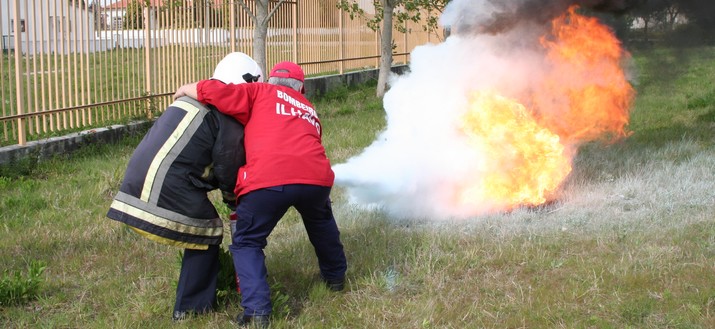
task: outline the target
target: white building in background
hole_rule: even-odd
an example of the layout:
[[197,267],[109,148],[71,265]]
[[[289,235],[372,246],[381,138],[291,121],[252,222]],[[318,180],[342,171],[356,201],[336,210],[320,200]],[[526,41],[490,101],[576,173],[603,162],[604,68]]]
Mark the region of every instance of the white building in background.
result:
[[[70,0],[0,0],[0,28],[2,32],[2,51],[15,50],[15,38],[19,37],[22,54],[55,53],[68,53],[94,51],[107,48],[102,46],[103,42],[98,41],[95,35],[94,16],[86,6],[69,4]],[[15,30],[15,19],[19,20],[20,26],[19,31]],[[15,6],[19,6],[19,17],[15,17]]]
[[[132,2],[138,0],[119,0],[103,7],[102,8],[102,12],[105,23],[108,29],[116,30],[120,30],[123,28],[123,24],[127,11],[127,9]],[[150,28],[156,28],[156,8],[163,6],[164,2],[163,0],[149,0],[149,7],[151,8],[150,21]]]

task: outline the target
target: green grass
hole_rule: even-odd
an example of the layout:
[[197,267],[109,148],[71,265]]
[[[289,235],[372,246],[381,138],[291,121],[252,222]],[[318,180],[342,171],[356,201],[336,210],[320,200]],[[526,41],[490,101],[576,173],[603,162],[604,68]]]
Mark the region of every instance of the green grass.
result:
[[[638,95],[632,112],[631,137],[613,145],[590,144],[581,149],[557,202],[540,208],[518,209],[459,222],[387,219],[381,212],[360,209],[347,204],[344,191],[337,186],[333,193],[334,207],[349,263],[346,292],[332,293],[319,283],[315,257],[297,213],[290,211],[270,237],[266,253],[274,306],[272,328],[715,328],[715,169],[714,48],[699,48],[677,56],[666,50],[634,53]],[[25,272],[31,262],[46,264],[37,298],[16,305],[0,306],[0,326],[12,328],[76,327],[101,328],[222,328],[234,326],[231,322],[241,307],[231,298],[215,312],[174,325],[170,318],[179,266],[177,249],[150,242],[104,216],[120,183],[129,156],[139,139],[135,137],[115,145],[102,145],[37,165],[31,170],[0,178],[0,263],[8,273]],[[324,126],[324,141],[332,163],[341,163],[370,144],[385,124],[381,105],[371,86],[355,89],[345,88],[315,100]],[[684,67],[669,68],[680,62]]]
[[15,305],[25,303],[36,298],[39,293],[41,283],[43,282],[42,274],[45,268],[43,264],[37,262],[31,261],[24,273],[18,271],[10,273],[6,270],[0,282],[0,305]]

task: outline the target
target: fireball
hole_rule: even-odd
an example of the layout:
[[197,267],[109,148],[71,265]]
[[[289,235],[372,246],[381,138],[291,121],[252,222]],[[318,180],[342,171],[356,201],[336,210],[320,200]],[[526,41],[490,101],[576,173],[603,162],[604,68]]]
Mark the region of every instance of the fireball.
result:
[[475,91],[469,97],[468,108],[459,126],[475,149],[485,160],[480,168],[475,168],[476,175],[460,187],[458,203],[483,202],[500,205],[503,210],[521,205],[534,206],[547,202],[571,171],[571,154],[567,150],[581,143],[603,138],[611,139],[627,136],[628,112],[634,93],[621,68],[621,61],[625,54],[618,41],[609,29],[595,19],[577,15],[575,6],[553,21],[551,33],[539,39],[546,52],[547,72],[543,81],[532,88],[533,92],[525,96],[526,102],[501,96],[498,91]]
[[[448,38],[444,43],[417,47],[411,54],[410,72],[394,79],[384,99],[387,127],[363,153],[335,166],[336,184],[346,187],[350,203],[382,209],[395,217],[422,217],[440,219],[465,218],[527,206],[536,206],[559,199],[562,187],[572,170],[573,158],[582,144],[594,141],[612,141],[628,136],[629,111],[634,94],[622,66],[629,56],[611,30],[596,19],[580,15],[574,5],[545,25],[514,24],[512,29],[498,34],[464,33]],[[490,22],[492,16],[484,13],[480,16]],[[463,25],[467,27],[480,25],[476,23]],[[462,0],[467,8],[471,3]]]

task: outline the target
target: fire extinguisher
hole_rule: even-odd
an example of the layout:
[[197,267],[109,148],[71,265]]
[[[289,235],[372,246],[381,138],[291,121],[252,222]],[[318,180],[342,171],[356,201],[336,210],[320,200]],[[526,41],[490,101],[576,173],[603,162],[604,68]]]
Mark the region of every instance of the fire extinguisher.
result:
[[[230,224],[231,240],[233,239],[233,236],[236,230],[236,227],[237,215],[235,211],[230,212],[229,220]],[[240,286],[240,281],[238,276],[237,273],[234,273],[235,277],[236,285],[236,289],[239,294],[241,293]]]

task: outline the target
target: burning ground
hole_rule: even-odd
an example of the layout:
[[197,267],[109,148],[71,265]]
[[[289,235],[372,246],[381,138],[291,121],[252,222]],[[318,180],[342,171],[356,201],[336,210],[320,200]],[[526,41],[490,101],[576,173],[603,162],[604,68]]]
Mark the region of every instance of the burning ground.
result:
[[[395,78],[384,99],[387,127],[363,153],[335,166],[336,184],[345,187],[352,202],[361,206],[379,208],[396,217],[440,218],[467,218],[527,206],[537,206],[558,198],[562,185],[571,172],[574,158],[583,144],[594,140],[613,141],[626,137],[630,108],[634,93],[623,68],[629,58],[612,32],[596,19],[580,15],[574,1],[552,1],[537,7],[534,1],[452,1],[440,22],[453,28],[453,35],[442,44],[418,46],[412,53],[409,73]],[[617,2],[581,3],[595,8],[618,7]]]

